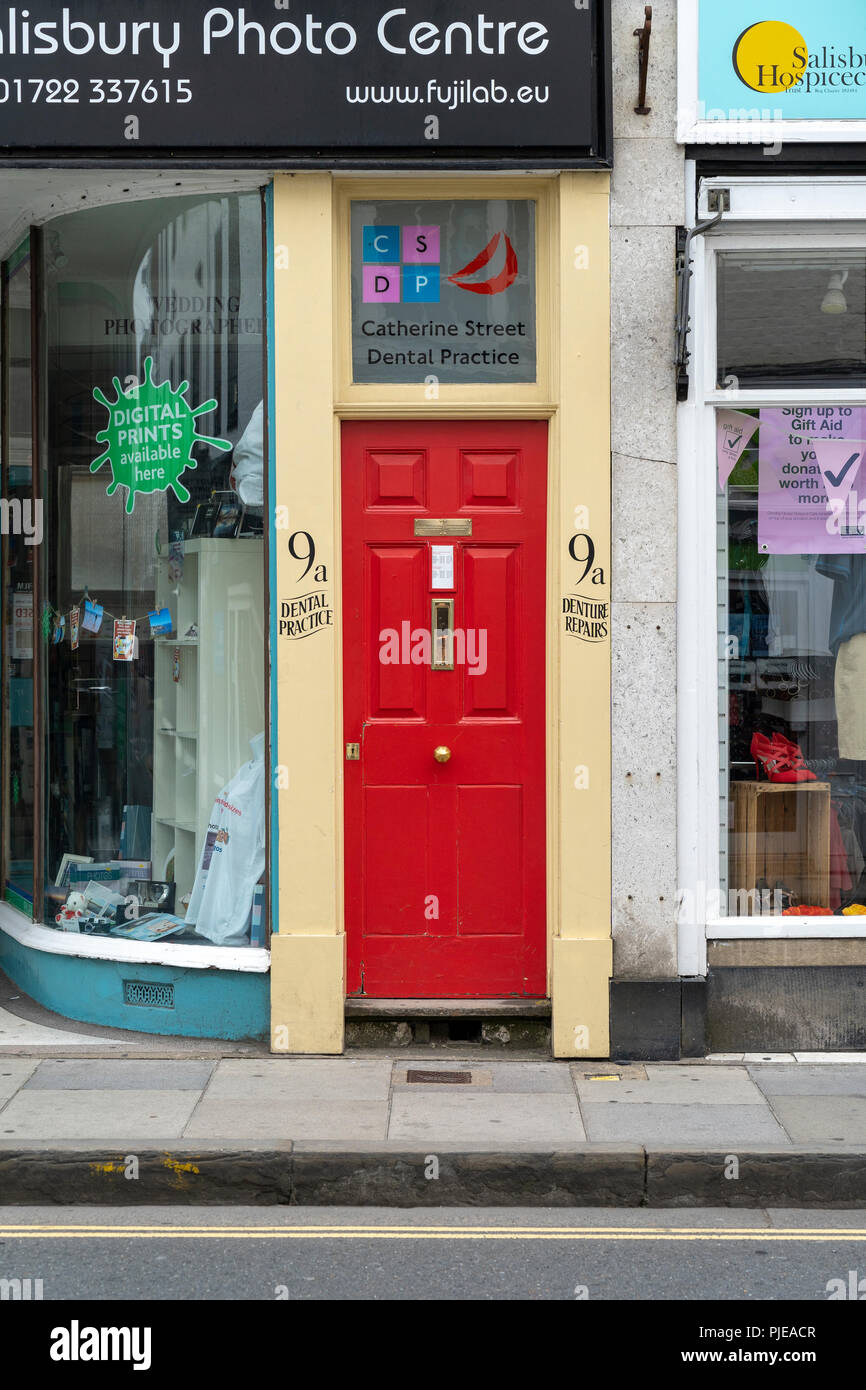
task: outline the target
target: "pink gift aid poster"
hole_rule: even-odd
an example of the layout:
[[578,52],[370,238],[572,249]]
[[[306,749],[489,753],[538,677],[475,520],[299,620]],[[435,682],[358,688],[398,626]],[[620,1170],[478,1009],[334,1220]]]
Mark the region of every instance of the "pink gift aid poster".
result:
[[723,493],[731,474],[759,425],[759,419],[734,410],[721,409],[716,411],[717,443],[717,460],[719,488]]
[[863,408],[817,406],[761,409],[760,416],[759,451],[759,514],[758,543],[759,553],[793,555],[859,553],[866,551],[866,420]]

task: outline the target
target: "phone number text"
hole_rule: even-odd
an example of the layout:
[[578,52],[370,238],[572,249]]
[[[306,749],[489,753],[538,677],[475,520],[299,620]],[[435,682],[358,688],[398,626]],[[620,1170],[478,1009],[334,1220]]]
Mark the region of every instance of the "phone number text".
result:
[[76,79],[0,78],[0,103],[35,104],[41,102],[48,104],[131,104],[137,102],[152,104],[159,102],[186,104],[192,100],[193,93],[188,79],[101,79],[93,78],[83,83]]

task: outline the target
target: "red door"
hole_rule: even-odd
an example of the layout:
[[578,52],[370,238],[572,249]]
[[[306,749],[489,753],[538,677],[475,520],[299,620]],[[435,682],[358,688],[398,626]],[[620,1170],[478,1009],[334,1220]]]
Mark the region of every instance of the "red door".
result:
[[546,991],[545,756],[545,605],[547,426],[541,422],[427,422],[344,423],[342,484],[345,743],[359,745],[359,757],[345,762],[345,900],[350,994],[401,998],[543,996]]

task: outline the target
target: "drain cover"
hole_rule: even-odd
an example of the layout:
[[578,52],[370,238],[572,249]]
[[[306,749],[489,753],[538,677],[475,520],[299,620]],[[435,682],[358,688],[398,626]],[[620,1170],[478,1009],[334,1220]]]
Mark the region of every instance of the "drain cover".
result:
[[469,1071],[437,1070],[432,1071],[416,1070],[407,1070],[406,1079],[407,1083],[436,1084],[471,1084],[473,1074]]

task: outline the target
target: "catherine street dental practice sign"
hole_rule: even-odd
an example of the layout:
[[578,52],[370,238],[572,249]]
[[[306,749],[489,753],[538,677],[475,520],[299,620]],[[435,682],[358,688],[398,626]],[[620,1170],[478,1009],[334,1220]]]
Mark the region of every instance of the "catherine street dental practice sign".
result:
[[30,7],[0,5],[0,149],[49,149],[249,148],[345,155],[365,150],[433,158],[445,151],[477,154],[537,150],[565,165],[606,162],[604,0],[491,0],[483,11],[469,0],[407,0],[400,5],[364,0],[249,0],[245,6],[214,6],[203,0],[144,0],[129,7],[100,0],[31,0]]

